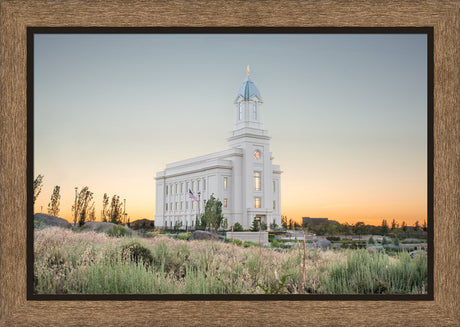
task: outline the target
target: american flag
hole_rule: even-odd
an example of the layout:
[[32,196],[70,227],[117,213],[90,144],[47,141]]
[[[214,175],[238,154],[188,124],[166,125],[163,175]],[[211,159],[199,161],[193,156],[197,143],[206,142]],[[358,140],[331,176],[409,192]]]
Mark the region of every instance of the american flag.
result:
[[195,197],[193,193],[189,188],[189,198],[191,198],[195,200],[195,201],[199,201],[197,197],[196,196]]

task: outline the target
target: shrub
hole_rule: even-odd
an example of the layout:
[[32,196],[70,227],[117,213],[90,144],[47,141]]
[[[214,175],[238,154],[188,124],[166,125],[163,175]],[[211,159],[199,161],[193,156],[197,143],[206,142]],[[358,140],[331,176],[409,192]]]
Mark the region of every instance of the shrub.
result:
[[371,236],[368,241],[368,244],[376,244],[376,243],[372,236]]
[[394,238],[393,243],[395,246],[399,246],[400,244],[400,242],[398,238],[396,238],[398,237]]
[[115,237],[121,237],[125,236],[125,231],[126,233],[124,226],[120,225],[115,225],[107,231],[108,236]]
[[233,245],[234,244],[238,246],[241,246],[242,245],[242,241],[239,239],[234,239],[233,241]]
[[251,246],[251,242],[247,241],[246,241],[243,243],[243,247],[246,248],[247,248]]
[[177,234],[177,238],[181,240],[188,240],[190,237],[191,233],[189,232],[187,233],[181,233]]
[[326,237],[326,239],[332,242],[335,241],[340,241],[340,237],[338,236],[330,236]]
[[148,248],[136,241],[128,243],[121,248],[123,254],[127,256],[130,260],[137,263],[141,262],[147,265],[150,265],[153,261],[153,256],[151,252]]
[[382,238],[382,244],[381,242],[382,245],[389,244],[392,242],[385,237]]
[[34,228],[35,230],[42,229],[46,227],[46,223],[45,225],[43,222],[36,220],[34,220]]
[[243,231],[243,228],[241,224],[237,222],[233,225],[233,231]]
[[272,247],[279,247],[279,243],[275,238],[271,243]]

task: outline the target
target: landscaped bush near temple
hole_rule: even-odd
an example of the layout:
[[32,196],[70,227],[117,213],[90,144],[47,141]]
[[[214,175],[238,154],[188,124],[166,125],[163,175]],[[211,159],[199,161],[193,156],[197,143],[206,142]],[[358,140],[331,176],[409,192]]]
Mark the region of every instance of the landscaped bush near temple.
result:
[[295,294],[300,293],[333,294],[414,294],[427,293],[427,263],[426,254],[411,258],[407,252],[397,253],[392,257],[382,252],[370,252],[365,249],[343,249],[323,251],[314,247],[309,247],[303,242],[295,243],[291,249],[282,249],[251,244],[246,248],[240,245],[213,241],[186,241],[161,235],[151,238],[121,237],[110,237],[106,234],[91,231],[74,232],[55,227],[35,231],[34,251],[35,255],[35,292],[42,294],[233,294]]

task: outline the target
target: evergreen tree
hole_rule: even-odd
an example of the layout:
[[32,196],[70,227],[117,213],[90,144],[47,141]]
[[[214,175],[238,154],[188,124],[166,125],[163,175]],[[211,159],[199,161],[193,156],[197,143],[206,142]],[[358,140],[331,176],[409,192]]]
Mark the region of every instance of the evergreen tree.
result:
[[255,232],[259,231],[259,221],[260,220],[254,219],[252,224],[251,231]]
[[61,199],[60,192],[60,186],[58,186],[56,185],[53,190],[53,192],[50,199],[50,203],[48,205],[48,214],[54,216],[58,216],[60,209],[59,210],[60,202],[60,197]]

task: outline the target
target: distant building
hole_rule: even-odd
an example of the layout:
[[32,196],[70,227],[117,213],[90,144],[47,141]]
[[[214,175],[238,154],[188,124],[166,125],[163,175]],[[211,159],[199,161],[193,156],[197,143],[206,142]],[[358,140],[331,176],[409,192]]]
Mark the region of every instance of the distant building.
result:
[[155,226],[159,228],[173,228],[178,222],[183,228],[188,227],[193,228],[197,217],[204,212],[206,202],[212,194],[222,202],[222,212],[230,227],[238,221],[245,229],[250,228],[254,219],[258,219],[269,227],[273,222],[281,226],[281,173],[280,166],[273,164],[273,158],[270,148],[270,137],[262,124],[262,99],[259,91],[249,77],[249,72],[248,76],[241,86],[234,102],[234,112],[235,126],[228,139],[228,148],[222,151],[167,164],[164,170],[156,173],[156,201]]
[[334,220],[330,220],[327,218],[319,218],[303,217],[302,220],[302,225],[307,225],[305,224],[313,223],[314,225],[327,224],[334,224],[338,225],[340,223]]

